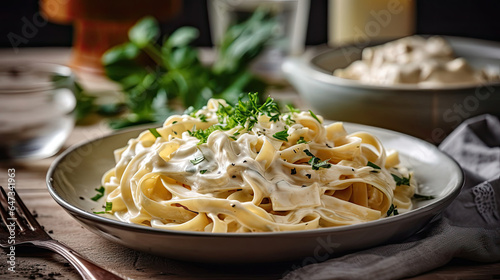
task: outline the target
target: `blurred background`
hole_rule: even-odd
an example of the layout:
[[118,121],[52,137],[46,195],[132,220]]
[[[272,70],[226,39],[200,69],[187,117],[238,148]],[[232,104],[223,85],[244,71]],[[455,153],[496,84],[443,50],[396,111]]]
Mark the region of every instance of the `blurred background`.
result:
[[[460,36],[500,41],[500,22],[497,17],[500,10],[500,1],[488,0],[477,0],[473,1],[465,0],[416,0],[416,34],[435,34]],[[184,0],[182,8],[178,14],[161,22],[163,33],[168,34],[180,26],[189,25],[200,29],[200,36],[194,43],[198,46],[212,46],[206,0]],[[30,20],[39,10],[39,0],[17,0],[15,1],[4,1],[0,10],[0,47],[5,48],[12,47],[7,35],[11,32],[21,34],[24,23],[22,19],[25,17]],[[71,24],[60,24],[49,22],[25,43],[19,47],[64,46],[71,46],[74,28]],[[306,45],[316,45],[326,43],[328,39],[327,23],[328,19],[328,0],[312,0],[310,4],[310,13],[307,26]],[[57,0],[62,3],[68,0]]]

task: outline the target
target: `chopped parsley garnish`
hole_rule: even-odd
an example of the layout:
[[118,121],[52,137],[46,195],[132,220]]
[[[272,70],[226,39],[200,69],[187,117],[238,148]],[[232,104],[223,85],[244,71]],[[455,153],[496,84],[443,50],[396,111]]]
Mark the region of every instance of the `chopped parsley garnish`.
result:
[[206,143],[210,134],[216,130],[225,130],[219,125],[214,125],[204,130],[200,129],[197,130],[195,127],[191,130],[188,130],[189,135],[197,138],[200,140],[199,144]]
[[297,141],[296,143],[298,144],[302,144],[302,143],[306,144],[308,142],[306,141],[305,141],[304,137],[301,136]]
[[105,188],[102,186],[99,188],[94,189],[98,192],[95,196],[91,198],[91,200],[96,201],[100,199],[100,198],[104,196]]
[[149,128],[149,130],[156,138],[161,137],[161,136],[157,130],[156,128]]
[[202,174],[204,174],[208,171],[205,169],[203,170],[198,171]]
[[309,111],[309,112],[313,118],[317,120],[320,124],[322,123],[319,119],[315,114],[315,113],[310,110]]
[[285,117],[283,118],[285,122],[288,126],[292,125],[297,122],[293,119],[292,119],[290,115],[285,115]]
[[430,195],[424,195],[416,194],[416,192],[413,196],[414,199],[419,200],[430,200],[435,198],[434,196]]
[[309,156],[311,157],[315,157],[308,149],[304,149],[304,153]]
[[[239,126],[247,130],[251,130],[258,121],[258,118],[261,114],[270,117],[270,121],[275,122],[280,119],[281,113],[277,103],[270,97],[262,104],[259,103],[259,98],[257,93],[249,93],[247,102],[241,99],[233,106],[230,105],[224,106],[221,103],[216,113],[220,124],[215,124],[204,130],[198,130],[195,128],[188,132],[190,135],[199,139],[201,143],[206,143],[209,135],[216,130],[221,130],[225,131],[233,128]],[[195,114],[197,112],[192,112],[186,111],[185,113]]]
[[207,119],[206,115],[200,115],[199,117],[202,122],[208,122]]
[[391,205],[387,212],[387,214],[388,218],[391,214],[394,215],[394,216],[399,214],[397,208],[398,207],[393,204],[391,204]]
[[190,115],[191,117],[195,117],[195,115],[197,111],[198,110],[195,110],[193,106],[189,106],[184,112],[185,115]]
[[368,161],[367,166],[371,167],[375,170],[373,170],[370,172],[377,173],[378,173],[381,168],[377,165],[374,163],[370,161]]
[[310,165],[312,165],[312,169],[315,170],[319,170],[321,168],[329,168],[331,167],[331,163],[328,162],[328,160],[326,160],[316,163]]
[[311,157],[311,158],[308,162],[311,166],[313,170],[318,170],[321,168],[329,168],[332,166],[328,161],[328,160],[321,161],[321,159],[313,155],[309,150],[305,149],[304,152],[307,155]]
[[404,177],[400,177],[394,174],[391,174],[394,179],[395,183],[396,181],[396,186],[404,185],[409,186],[410,184],[411,174],[408,178]]
[[112,206],[112,202],[106,202],[105,207],[105,211],[95,212],[92,213],[96,214],[111,214]]
[[200,163],[205,159],[203,155],[199,155],[201,156],[196,157],[192,160],[189,161],[194,165],[196,165]]
[[279,140],[285,141],[289,141],[288,140],[289,133],[288,135],[286,128],[285,130],[278,132],[277,131],[274,135],[273,133],[273,137]]
[[257,93],[248,93],[248,101],[244,101],[240,98],[238,102],[234,107],[234,115],[231,117],[240,125],[246,127],[247,130],[251,130],[258,119],[259,115],[267,115],[272,122],[278,121],[281,113],[277,104],[272,98],[268,97],[266,101],[261,105],[259,103],[259,98]]
[[291,113],[300,113],[300,110],[295,108],[292,104],[287,104],[286,106],[287,110]]

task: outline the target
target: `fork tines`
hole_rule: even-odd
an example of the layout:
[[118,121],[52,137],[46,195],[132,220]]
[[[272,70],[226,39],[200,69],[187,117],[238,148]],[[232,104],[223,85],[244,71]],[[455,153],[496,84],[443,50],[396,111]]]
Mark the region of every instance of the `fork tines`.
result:
[[[26,226],[29,226],[31,230],[35,230],[41,227],[26,206],[17,193],[16,188],[8,189],[11,191],[7,194],[4,189],[4,188],[0,186],[0,201],[2,205],[0,208],[0,214],[5,225],[9,225],[13,221],[15,221],[21,232],[22,231],[26,230]],[[27,225],[21,221],[21,218],[27,222]]]

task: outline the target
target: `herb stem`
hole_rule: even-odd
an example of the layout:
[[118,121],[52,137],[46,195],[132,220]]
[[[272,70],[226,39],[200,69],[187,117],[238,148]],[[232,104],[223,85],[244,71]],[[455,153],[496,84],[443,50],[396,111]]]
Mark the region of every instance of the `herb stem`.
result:
[[160,66],[166,69],[167,69],[167,67],[164,62],[162,58],[163,55],[161,53],[159,49],[156,44],[150,42],[150,43],[145,46],[143,50]]

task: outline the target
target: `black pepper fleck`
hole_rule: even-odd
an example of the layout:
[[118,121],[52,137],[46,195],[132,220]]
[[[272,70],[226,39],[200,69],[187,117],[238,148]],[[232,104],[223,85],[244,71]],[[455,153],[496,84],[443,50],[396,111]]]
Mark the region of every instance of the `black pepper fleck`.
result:
[[311,179],[311,174],[306,174],[306,177],[308,177],[308,179]]
[[84,200],[84,197],[80,196],[79,198],[80,200]]
[[307,187],[306,185],[302,185],[302,188]]
[[236,175],[232,175],[232,178],[236,178]]
[[247,161],[248,160],[244,160],[243,163],[246,163]]
[[291,175],[293,175],[297,174],[297,172],[295,168],[292,168],[291,171]]

